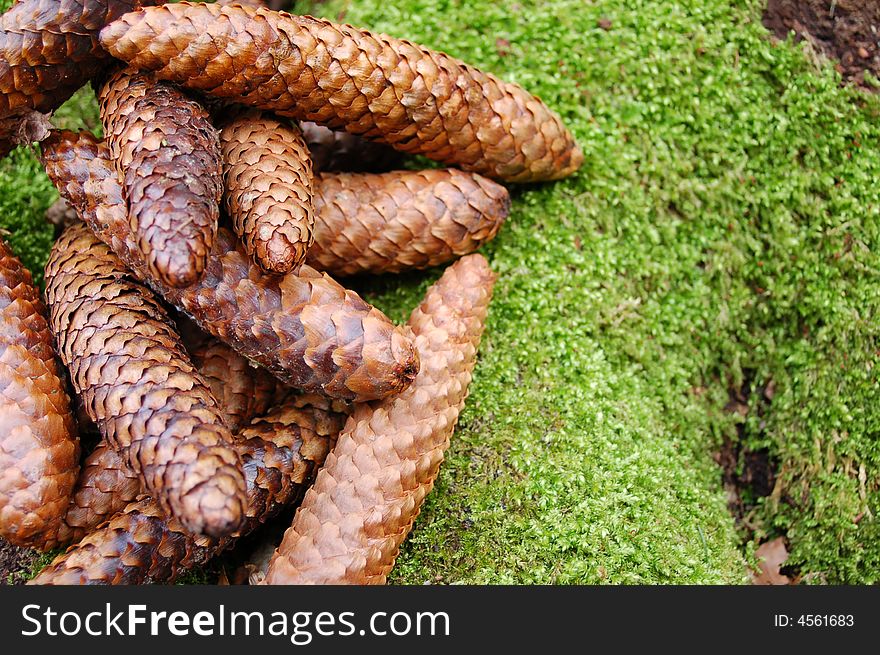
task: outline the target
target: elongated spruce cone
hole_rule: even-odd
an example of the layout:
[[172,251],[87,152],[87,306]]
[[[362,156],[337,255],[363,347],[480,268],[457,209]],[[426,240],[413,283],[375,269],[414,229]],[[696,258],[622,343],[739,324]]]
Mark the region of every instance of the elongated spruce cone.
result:
[[58,343],[59,354],[70,371],[72,383],[104,438],[122,454],[127,464],[138,473],[145,490],[155,497],[167,514],[177,517],[190,532],[220,537],[236,530],[242,522],[245,500],[245,484],[238,457],[230,445],[231,436],[215,400],[202,377],[195,371],[166,313],[148,289],[133,280],[121,261],[82,224],[68,228],[53,246],[46,268],[46,293],[50,311],[50,325]]
[[386,143],[401,151],[421,155],[502,181],[521,182],[559,179],[576,171],[584,157],[558,116],[541,101],[517,85],[504,82],[444,54],[434,52],[410,42],[311,17],[242,7],[181,3],[131,12],[101,31],[101,44],[115,57],[191,89],[302,120],[314,122]]
[[133,235],[148,264],[151,274],[170,286],[181,287],[194,283],[202,274],[216,235],[222,189],[222,163],[218,136],[207,113],[199,104],[168,84],[154,81],[149,76],[119,69],[108,79],[99,92],[101,118],[110,151],[123,184]]
[[[108,23],[143,4],[154,4],[151,0],[140,2],[136,0],[19,0],[0,17],[0,119],[25,116],[31,110],[48,114],[64,102],[80,87],[100,72],[111,58],[98,43],[98,31]],[[14,131],[11,122],[0,126],[0,139],[6,139]]]
[[416,344],[422,354],[422,369],[412,386],[395,398],[356,406],[333,450],[304,499],[269,568],[266,580],[267,584],[383,584],[435,480],[466,397],[495,279],[484,257],[476,254],[465,257],[449,267],[411,316],[409,324],[416,335]]
[[71,500],[60,528],[54,538],[45,540],[37,546],[39,550],[46,551],[79,541],[102,523],[110,518],[136,499],[142,494],[142,485],[138,476],[125,462],[122,456],[102,440],[86,458],[82,465]]
[[314,173],[327,172],[360,172],[381,173],[400,168],[403,162],[403,155],[387,145],[370,141],[359,136],[342,131],[333,130],[310,121],[302,121],[300,125],[311,156]]
[[30,584],[137,584],[173,581],[180,573],[203,562],[233,544],[236,538],[250,532],[288,505],[298,500],[325,458],[345,418],[312,408],[301,409],[285,406],[271,412],[264,418],[256,420],[238,435],[235,446],[241,456],[247,480],[247,517],[238,533],[220,540],[192,536],[185,532],[177,521],[165,519],[157,505],[148,498],[133,503],[50,564]]
[[[208,383],[229,428],[234,433],[258,416],[265,415],[270,408],[289,394],[266,370],[249,366],[246,360],[225,344],[199,331],[200,338],[187,337],[187,331],[180,329],[181,335],[194,364]],[[141,482],[137,475],[125,462],[121,455],[102,440],[86,458],[80,471],[69,508],[56,538],[38,545],[40,550],[48,550],[79,541],[143,494]],[[323,414],[315,411],[315,421],[324,421],[321,426],[328,425],[322,417],[332,409],[341,414],[350,413],[346,406],[331,406],[325,399],[312,396],[294,396],[285,401],[289,407],[314,407],[324,410]]]
[[307,262],[319,270],[338,276],[366,273],[375,274],[425,268],[448,262],[456,257],[473,252],[495,236],[509,212],[510,202],[508,191],[500,185],[476,174],[448,170],[400,171],[382,174],[322,174],[316,177],[315,209],[316,217],[315,242],[309,252]]
[[312,167],[308,148],[298,128],[257,110],[241,111],[219,125],[224,177],[226,188],[224,197],[226,210],[232,220],[234,231],[242,238],[246,251],[266,273],[282,274],[299,269],[313,240],[314,225]]
[[357,402],[385,398],[406,388],[418,372],[420,360],[407,331],[326,275],[304,265],[298,274],[267,276],[248,257],[231,232],[221,228],[204,277],[186,289],[169,288],[149,275],[139,251],[132,241],[124,212],[118,208],[123,195],[104,144],[88,133],[56,132],[42,145],[42,160],[51,180],[101,240],[108,244],[133,272],[167,300],[194,319],[201,328],[232,346],[242,355],[268,369],[281,380],[305,391]]
[[219,6],[239,5],[244,6],[256,8],[262,8],[268,5],[261,0],[216,0],[215,4]]
[[213,337],[208,336],[199,343],[191,345],[184,339],[193,363],[208,383],[213,394],[219,403],[227,424],[232,432],[236,432],[253,418],[265,414],[278,400],[283,388],[274,376],[264,369],[251,365],[249,361],[229,346]]
[[52,338],[46,318],[46,310],[29,272],[4,241],[0,238],[0,536],[19,546],[33,546],[54,537],[62,525],[64,514],[72,494],[78,471],[79,446],[74,418],[55,357]]
[[43,113],[31,110],[23,110],[22,112],[6,118],[0,118],[0,158],[4,157],[16,147],[22,145],[29,145],[35,142],[40,142],[48,136],[52,127],[49,117]]

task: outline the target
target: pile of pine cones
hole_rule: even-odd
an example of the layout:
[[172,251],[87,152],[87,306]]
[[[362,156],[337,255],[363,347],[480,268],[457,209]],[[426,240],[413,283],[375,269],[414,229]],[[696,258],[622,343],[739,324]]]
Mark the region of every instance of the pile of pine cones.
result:
[[[23,266],[3,243],[0,257],[0,534],[13,543],[46,550],[74,544],[36,577],[35,583],[135,583],[168,581],[213,556],[291,504],[302,501],[265,574],[267,583],[383,583],[433,483],[464,401],[495,279],[484,257],[470,254],[495,235],[509,210],[508,192],[495,181],[530,182],[562,178],[578,169],[583,156],[556,114],[525,90],[413,43],[313,18],[239,4],[175,4],[151,8],[136,0],[19,0],[0,20],[0,152],[36,139],[45,169],[67,205],[54,212],[64,225],[46,266],[46,308]],[[456,258],[402,327],[330,277],[434,267]],[[47,115],[89,81],[98,93],[105,138],[53,129]],[[420,154],[454,168],[399,171],[400,153]],[[81,462],[79,436],[99,432],[99,443]]]

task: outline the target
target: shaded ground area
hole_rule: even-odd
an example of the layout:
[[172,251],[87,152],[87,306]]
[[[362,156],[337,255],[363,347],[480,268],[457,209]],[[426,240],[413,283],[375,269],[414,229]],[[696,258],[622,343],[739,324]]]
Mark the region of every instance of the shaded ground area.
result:
[[0,585],[13,585],[24,584],[30,578],[35,567],[42,559],[40,553],[31,549],[22,548],[14,546],[0,537]]
[[[743,383],[738,387],[729,389],[730,398],[724,410],[737,418],[736,437],[725,437],[714,458],[722,470],[722,481],[729,509],[744,545],[754,547],[758,564],[750,572],[751,583],[765,585],[798,584],[801,580],[796,567],[790,567],[782,574],[789,555],[785,535],[770,537],[762,532],[763,505],[772,495],[781,493],[781,487],[777,488],[779,462],[772,456],[768,447],[751,450],[746,427],[750,418],[757,418],[757,435],[763,436],[776,387],[775,382],[771,380],[761,387],[754,387],[755,371],[745,370]],[[796,505],[790,497],[784,497],[782,501],[791,506]]]
[[869,70],[875,79],[880,77],[880,0],[769,0],[763,18],[764,25],[782,39],[786,38],[790,32],[794,32],[798,40],[806,39],[827,56],[838,61],[838,69],[845,78],[857,84],[875,90],[879,87],[865,82],[865,72]]
[[775,384],[770,382],[761,389],[752,389],[754,372],[747,371],[745,382],[738,388],[730,389],[730,399],[724,409],[744,421],[738,425],[736,438],[726,437],[714,458],[722,469],[722,478],[729,509],[738,527],[748,541],[755,532],[754,515],[762,499],[772,495],[776,481],[778,463],[771,458],[767,448],[753,451],[744,444],[745,420],[752,416],[758,416],[758,429],[763,430],[766,426],[764,416],[775,392]]

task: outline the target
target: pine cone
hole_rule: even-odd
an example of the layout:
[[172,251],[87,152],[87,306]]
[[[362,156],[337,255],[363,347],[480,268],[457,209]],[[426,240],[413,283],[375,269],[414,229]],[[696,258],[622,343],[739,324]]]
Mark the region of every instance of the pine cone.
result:
[[256,367],[229,346],[213,337],[208,336],[200,342],[192,346],[184,339],[193,363],[205,379],[219,403],[227,424],[232,432],[236,432],[253,418],[264,414],[276,401],[283,388],[276,378],[264,369]]
[[469,255],[449,267],[408,321],[423,358],[422,369],[412,386],[395,398],[356,406],[333,450],[304,499],[268,568],[267,584],[383,584],[435,479],[466,397],[495,278],[482,255]]
[[231,437],[212,393],[191,364],[166,312],[145,287],[131,280],[121,261],[82,224],[68,228],[53,246],[46,268],[46,291],[50,312],[50,324],[58,344],[61,358],[70,370],[72,382],[91,419],[96,423],[103,437],[122,454],[127,464],[138,473],[145,490],[156,497],[167,514],[177,517],[190,532],[220,537],[238,529],[244,514],[245,486],[239,459],[229,444]]
[[[200,337],[196,339],[183,330],[177,322],[182,338],[195,366],[208,383],[230,430],[234,433],[257,417],[263,415],[282,398],[289,393],[265,370],[248,365],[247,361],[225,344],[199,331]],[[87,457],[80,472],[69,508],[56,538],[39,544],[39,549],[45,551],[64,545],[78,542],[102,523],[121,511],[143,493],[140,480],[137,475],[125,462],[121,455],[102,440]],[[289,407],[304,407],[312,405],[326,411],[314,414],[317,422],[332,409],[339,413],[350,413],[346,406],[330,405],[326,400],[311,396],[289,397],[287,401]]]
[[56,361],[51,334],[45,317],[46,311],[30,273],[0,238],[0,535],[15,545],[32,546],[53,537],[59,530],[77,478],[79,449],[75,423]]
[[248,110],[236,114],[219,125],[225,183],[225,206],[236,233],[241,237],[247,252],[266,273],[282,274],[299,269],[313,240],[312,232],[314,223],[312,192],[312,167],[308,149],[299,129],[257,110]]
[[216,0],[215,4],[219,6],[239,5],[244,6],[255,8],[259,8],[268,6],[261,0]]
[[243,7],[180,3],[131,12],[102,30],[101,43],[111,54],[133,66],[192,89],[301,120],[307,120],[384,142],[405,153],[421,154],[438,161],[499,180],[529,182],[563,178],[578,169],[584,157],[558,116],[538,99],[515,84],[506,83],[446,55],[406,41],[311,17]]
[[[19,0],[0,17],[0,118],[22,116],[29,110],[48,113],[60,106],[80,87],[98,74],[111,59],[98,42],[98,32],[102,27],[124,14],[152,1],[124,0]],[[0,139],[5,139],[10,132],[0,129]]]
[[27,145],[44,140],[50,133],[52,126],[48,116],[40,112],[24,109],[12,116],[0,118],[0,158],[4,157],[13,149],[18,146]]
[[371,273],[376,274],[426,268],[447,262],[459,256],[473,252],[495,236],[509,212],[510,200],[506,188],[479,175],[450,170],[400,171],[382,174],[320,174],[315,180],[315,243],[309,251],[307,262],[316,268],[337,276]]
[[222,188],[222,164],[218,136],[206,111],[198,104],[168,84],[155,82],[145,75],[119,70],[102,86],[99,95],[102,121],[108,146],[123,184],[123,191],[128,205],[133,236],[144,255],[151,274],[169,286],[182,287],[195,283],[202,274],[216,234]]
[[206,273],[198,283],[184,289],[173,289],[150,277],[137,248],[133,245],[125,216],[118,208],[122,189],[108,160],[105,146],[86,133],[56,132],[43,145],[43,164],[56,187],[102,240],[109,245],[139,278],[147,281],[161,296],[193,318],[201,328],[234,347],[241,355],[269,369],[278,379],[306,391],[357,402],[387,397],[407,387],[419,370],[418,354],[405,330],[392,324],[386,316],[324,274],[304,265],[299,273],[277,277],[264,275],[244,252],[230,232],[221,228]]
[[219,540],[188,535],[176,520],[165,520],[159,507],[148,498],[132,503],[108,522],[56,559],[32,580],[30,584],[134,584],[172,581],[182,572],[205,561],[234,543],[235,539],[250,532],[288,505],[297,501],[326,456],[345,418],[314,409],[300,409],[284,406],[253,422],[239,434],[235,444],[243,462],[247,480],[248,501],[245,521],[240,530],[230,537]]
[[40,550],[47,551],[72,543],[78,542],[102,523],[120,511],[142,493],[142,486],[139,477],[125,462],[122,456],[113,448],[101,440],[83,463],[70,504],[67,509],[62,525],[54,539],[47,540],[38,546]]

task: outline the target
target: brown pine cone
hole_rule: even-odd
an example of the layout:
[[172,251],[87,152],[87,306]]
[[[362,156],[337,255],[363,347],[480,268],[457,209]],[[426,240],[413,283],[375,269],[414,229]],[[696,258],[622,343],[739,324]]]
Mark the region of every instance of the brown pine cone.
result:
[[4,157],[14,148],[21,145],[27,145],[44,140],[50,133],[52,126],[48,116],[43,113],[31,110],[22,110],[21,112],[9,117],[0,118],[0,158]]
[[383,144],[370,141],[358,136],[342,131],[333,130],[310,121],[302,121],[300,125],[311,156],[314,173],[339,171],[344,172],[364,172],[379,173],[397,169],[402,165],[403,157],[401,153]]
[[171,286],[184,287],[196,282],[203,272],[216,234],[222,188],[222,163],[218,136],[207,113],[200,105],[169,85],[154,81],[142,74],[119,70],[113,74],[101,88],[99,94],[102,122],[111,154],[122,181],[134,238],[143,253],[152,275]]
[[314,213],[312,195],[312,167],[308,149],[299,129],[258,110],[247,110],[236,114],[219,125],[225,186],[224,204],[235,231],[242,238],[245,250],[266,273],[282,274],[299,269],[313,240]]
[[[24,116],[31,110],[47,113],[57,108],[85,83],[99,73],[111,58],[98,43],[98,31],[108,23],[143,4],[153,4],[152,0],[141,2],[137,0],[19,0],[0,17],[0,118]],[[11,125],[0,127],[0,139],[4,139],[15,130]]]
[[448,170],[400,171],[382,174],[320,174],[315,180],[315,243],[309,251],[307,263],[336,277],[363,273],[384,273],[431,267],[475,251],[494,237],[509,213],[510,201],[508,191],[500,185],[476,174]]
[[356,406],[333,450],[304,499],[269,568],[266,580],[267,584],[383,584],[433,484],[466,397],[495,279],[484,257],[476,254],[465,257],[449,267],[408,321],[423,359],[422,369],[412,386],[395,398]]
[[135,584],[173,581],[180,573],[203,562],[233,544],[235,539],[252,531],[287,505],[297,501],[325,458],[344,421],[344,416],[330,414],[313,408],[304,410],[286,406],[270,412],[265,418],[256,420],[238,435],[235,446],[241,456],[246,474],[248,503],[245,522],[237,534],[218,540],[188,535],[176,520],[164,518],[159,507],[148,498],[132,503],[103,526],[86,536],[79,544],[55,559],[30,584]]
[[61,358],[70,370],[71,380],[91,419],[96,423],[103,437],[122,454],[127,464],[138,473],[145,490],[155,497],[167,514],[177,517],[188,531],[220,537],[235,531],[242,522],[245,500],[245,484],[238,457],[230,445],[231,436],[210,389],[191,364],[166,312],[143,285],[133,281],[121,261],[82,224],[68,228],[52,247],[45,274],[51,327],[57,341]]
[[240,5],[248,7],[257,8],[266,7],[273,10],[281,10],[292,4],[293,0],[268,0],[268,2],[264,2],[263,0],[216,0],[215,4],[219,6]]
[[53,537],[60,528],[78,473],[79,446],[75,423],[56,361],[52,338],[45,316],[46,310],[29,272],[4,241],[0,238],[0,535],[15,545],[32,546]]
[[558,116],[541,101],[518,86],[504,82],[444,54],[404,41],[316,18],[242,7],[181,3],[131,12],[102,30],[101,43],[111,54],[138,69],[153,71],[159,77],[214,96],[320,124],[387,143],[402,152],[418,154],[496,179],[517,182],[559,179],[576,171],[584,157]]
[[406,388],[418,372],[419,357],[405,329],[393,325],[387,317],[355,294],[306,265],[298,273],[277,277],[264,275],[245,253],[231,233],[221,228],[206,273],[198,283],[184,289],[173,289],[150,277],[137,248],[133,245],[124,212],[118,210],[122,190],[107,157],[106,147],[87,133],[56,132],[43,144],[42,159],[51,180],[101,240],[108,244],[137,276],[146,281],[169,302],[191,316],[206,331],[235,348],[241,355],[267,368],[281,380],[304,391],[357,402],[384,398]]
[[[230,430],[236,432],[254,418],[263,415],[286,393],[283,387],[265,370],[249,366],[247,361],[223,343],[199,331],[200,336],[194,339],[191,329],[181,331],[181,335],[194,364],[210,386]],[[40,544],[40,549],[45,551],[69,543],[76,543],[106,520],[121,511],[143,493],[137,474],[125,462],[120,454],[101,440],[83,464],[68,511],[56,539]],[[314,420],[326,427],[327,421],[324,417],[330,410],[347,415],[349,408],[337,405],[331,406],[326,399],[312,396],[295,396],[286,401],[290,407],[315,407],[325,411],[315,413]]]
[[218,401],[227,424],[232,432],[236,432],[253,418],[265,414],[270,407],[275,404],[283,386],[265,369],[253,366],[248,360],[224,343],[210,336],[206,336],[201,342],[192,346],[184,339],[193,363],[209,385],[214,396]]
[[122,456],[113,448],[101,441],[83,462],[72,498],[60,529],[54,539],[48,540],[38,545],[40,550],[46,551],[71,543],[76,543],[102,523],[120,511],[139,496],[142,492],[141,482],[137,475],[125,462]]
[[219,6],[239,5],[244,6],[255,8],[259,8],[268,6],[261,0],[216,0],[215,4]]

